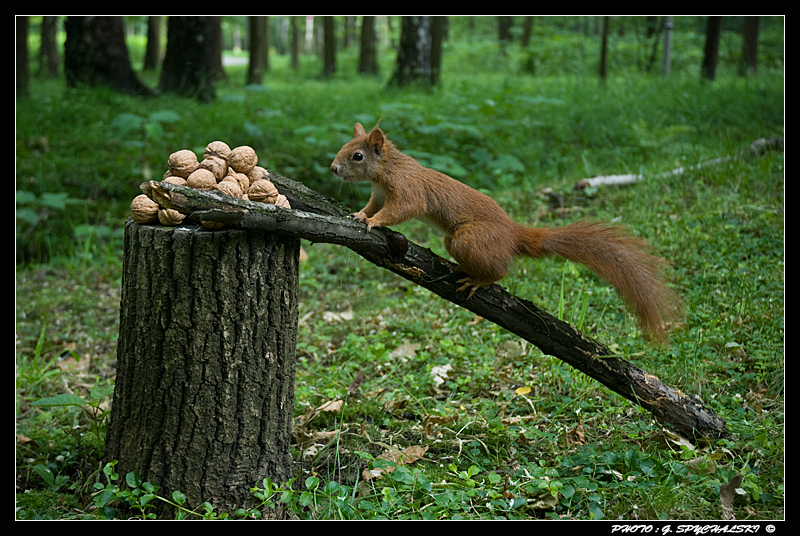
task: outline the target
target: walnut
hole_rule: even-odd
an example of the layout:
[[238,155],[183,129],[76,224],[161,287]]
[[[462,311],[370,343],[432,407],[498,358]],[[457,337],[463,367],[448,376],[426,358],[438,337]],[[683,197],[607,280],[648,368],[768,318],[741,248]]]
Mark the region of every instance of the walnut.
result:
[[253,148],[248,146],[240,146],[233,149],[228,160],[229,165],[236,171],[242,173],[246,173],[252,169],[258,163],[258,158]]
[[226,176],[223,180],[233,181],[237,183],[241,189],[243,193],[248,191],[250,186],[251,182],[247,175],[233,171],[231,170]]
[[228,165],[226,160],[216,156],[207,156],[199,164],[199,168],[208,170],[212,172],[217,182],[222,180],[228,172]]
[[182,222],[185,217],[185,215],[176,210],[159,207],[158,212],[158,220],[164,225],[171,226],[178,225]]
[[274,203],[278,195],[278,191],[272,183],[271,181],[265,180],[258,180],[251,184],[247,192],[248,197],[250,200],[264,203]]
[[169,169],[172,175],[178,176],[186,178],[199,167],[199,163],[197,157],[193,151],[184,149],[175,152],[170,155],[168,161]]
[[222,159],[227,162],[231,154],[231,150],[229,146],[225,143],[221,141],[213,141],[207,145],[204,151],[203,156],[204,159],[211,157],[217,157]]
[[260,166],[255,166],[250,170],[246,174],[251,184],[257,180],[269,180],[269,171],[264,168]]
[[140,194],[133,199],[130,206],[130,211],[132,219],[136,222],[141,224],[154,222],[157,218],[157,213],[160,206],[146,195]]
[[278,194],[274,203],[277,207],[278,206],[286,208],[291,208],[290,204],[288,200],[284,195],[280,194]]
[[233,197],[237,198],[241,198],[243,194],[242,190],[239,185],[235,180],[230,180],[226,179],[215,185],[214,189]]
[[174,184],[182,186],[186,186],[187,184],[187,180],[181,177],[175,176],[168,176],[164,178],[163,177],[162,182],[164,182]]
[[213,173],[207,169],[199,168],[189,175],[187,179],[187,186],[198,189],[205,190],[213,189],[217,182]]

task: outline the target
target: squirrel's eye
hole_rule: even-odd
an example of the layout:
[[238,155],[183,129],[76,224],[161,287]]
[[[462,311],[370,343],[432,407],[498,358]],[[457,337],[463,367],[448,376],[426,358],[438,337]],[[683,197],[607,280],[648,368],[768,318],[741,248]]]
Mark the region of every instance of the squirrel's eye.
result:
[[354,153],[352,158],[356,161],[360,161],[363,160],[363,155],[361,152],[358,152]]

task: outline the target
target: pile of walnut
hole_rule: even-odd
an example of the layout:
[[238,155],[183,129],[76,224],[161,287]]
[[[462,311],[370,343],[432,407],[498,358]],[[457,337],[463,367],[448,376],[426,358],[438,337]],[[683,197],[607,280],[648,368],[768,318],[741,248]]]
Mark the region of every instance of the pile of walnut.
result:
[[[277,205],[290,208],[289,202],[276,188],[269,179],[269,172],[262,167],[257,166],[258,160],[256,152],[250,146],[241,146],[231,149],[225,142],[213,141],[205,148],[202,160],[198,161],[196,154],[190,150],[180,150],[170,155],[168,161],[169,168],[161,181],[203,190],[216,190],[236,198]],[[163,225],[172,226],[181,224],[186,215],[176,210],[162,207],[142,193],[133,199],[130,209],[132,219],[138,223],[151,223],[157,220]],[[203,225],[210,228],[222,227],[223,223],[204,221]]]

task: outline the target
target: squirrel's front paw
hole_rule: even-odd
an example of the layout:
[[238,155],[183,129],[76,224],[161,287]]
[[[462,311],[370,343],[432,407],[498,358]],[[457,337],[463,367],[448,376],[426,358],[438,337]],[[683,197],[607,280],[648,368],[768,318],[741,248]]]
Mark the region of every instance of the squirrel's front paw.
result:
[[373,224],[372,224],[367,216],[364,212],[358,212],[350,214],[351,218],[360,223],[366,224],[368,232],[372,228]]

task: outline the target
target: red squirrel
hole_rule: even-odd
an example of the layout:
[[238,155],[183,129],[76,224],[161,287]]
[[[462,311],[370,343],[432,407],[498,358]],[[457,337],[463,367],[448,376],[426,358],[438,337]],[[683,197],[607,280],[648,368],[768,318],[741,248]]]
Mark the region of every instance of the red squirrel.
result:
[[340,149],[331,165],[332,172],[347,182],[369,181],[372,187],[370,200],[365,207],[351,216],[366,225],[368,231],[375,226],[388,227],[415,218],[428,222],[443,231],[445,248],[466,275],[458,281],[458,291],[468,291],[470,299],[478,288],[491,284],[505,277],[511,260],[518,255],[540,258],[556,255],[587,266],[612,285],[639,319],[643,330],[655,339],[664,339],[665,324],[677,316],[682,302],[676,293],[665,284],[661,270],[665,261],[646,252],[647,244],[640,239],[626,235],[621,228],[596,222],[580,221],[558,228],[530,228],[513,221],[497,203],[486,195],[440,172],[424,167],[412,158],[400,152],[376,125],[368,134],[359,122],[354,126],[354,138]]

